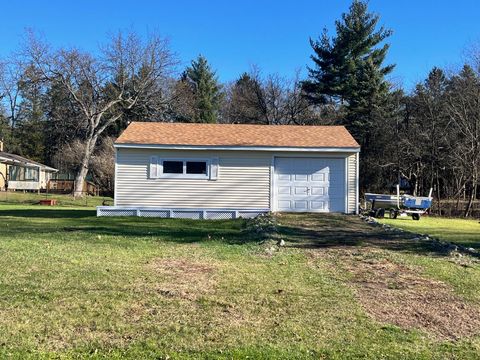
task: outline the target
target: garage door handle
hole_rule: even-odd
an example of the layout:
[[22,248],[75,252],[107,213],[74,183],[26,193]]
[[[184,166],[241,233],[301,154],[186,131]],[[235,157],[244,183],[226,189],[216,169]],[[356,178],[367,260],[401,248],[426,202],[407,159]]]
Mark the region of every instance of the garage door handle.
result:
[[307,188],[306,191],[307,194],[309,194],[310,190],[310,188]]

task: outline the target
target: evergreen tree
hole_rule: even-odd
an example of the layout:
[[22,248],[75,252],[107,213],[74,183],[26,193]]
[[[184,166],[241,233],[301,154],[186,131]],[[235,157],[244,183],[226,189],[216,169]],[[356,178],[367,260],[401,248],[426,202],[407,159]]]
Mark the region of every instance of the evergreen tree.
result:
[[235,82],[231,87],[229,94],[227,116],[230,122],[239,123],[265,123],[264,108],[266,106],[262,106],[264,96],[262,86],[256,78],[247,73],[243,73]]
[[302,84],[307,97],[315,104],[334,103],[347,108],[346,124],[362,144],[363,136],[370,131],[372,118],[369,114],[371,106],[377,107],[382,104],[389,91],[389,85],[384,76],[393,70],[394,65],[382,66],[389,47],[389,44],[380,45],[392,32],[382,27],[376,30],[380,16],[368,12],[367,2],[355,0],[350,7],[349,12],[343,14],[341,20],[336,21],[336,36],[331,39],[325,29],[319,41],[310,41],[315,54],[311,56],[315,66],[309,69],[309,79]]
[[54,156],[67,144],[71,143],[76,139],[84,136],[86,126],[84,122],[78,115],[79,111],[70,99],[70,95],[59,82],[53,80],[47,89],[44,104],[45,118],[45,143],[46,163],[53,164]]
[[183,78],[191,84],[195,96],[197,109],[194,121],[197,122],[212,123],[216,123],[222,99],[221,86],[218,81],[214,71],[212,71],[205,57],[200,55],[196,60],[192,61],[191,66],[187,68],[183,76]]
[[39,162],[45,162],[45,118],[43,109],[44,95],[43,84],[38,80],[39,76],[34,67],[28,67],[25,71],[19,85],[21,98],[20,109],[21,109],[16,126],[13,133],[16,140],[13,151],[23,156]]
[[[302,87],[308,99],[314,104],[332,104],[344,114],[341,123],[347,127],[362,147],[362,158],[367,161],[370,156],[374,157],[377,164],[379,154],[374,151],[377,146],[373,143],[374,139],[381,136],[378,132],[384,127],[383,123],[392,117],[390,85],[384,77],[393,70],[394,65],[383,66],[389,45],[381,43],[391,35],[391,31],[386,29],[382,26],[378,29],[379,16],[368,11],[367,1],[354,0],[347,13],[342,14],[341,20],[336,21],[336,35],[331,39],[325,29],[319,40],[310,42],[315,54],[311,56],[315,66],[309,69],[309,79],[303,82]],[[361,182],[364,186],[367,182],[365,171],[361,175]]]

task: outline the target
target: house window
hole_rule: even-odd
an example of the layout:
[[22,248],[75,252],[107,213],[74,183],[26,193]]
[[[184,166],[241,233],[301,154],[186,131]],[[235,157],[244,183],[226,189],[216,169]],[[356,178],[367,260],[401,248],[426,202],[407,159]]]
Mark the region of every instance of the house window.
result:
[[190,159],[164,159],[158,161],[158,177],[173,178],[185,178],[208,179],[209,175],[210,160]]
[[169,178],[202,179],[216,181],[219,176],[219,157],[214,157],[205,159],[193,158],[186,159],[178,158],[169,158],[163,159],[158,156],[152,155],[150,158],[150,162],[148,168],[148,179]]
[[35,167],[31,167],[17,166],[15,165],[10,167],[9,174],[10,181],[32,181],[36,182],[39,181],[39,169]]
[[186,164],[186,174],[201,174],[206,175],[207,173],[207,162],[205,161],[187,161]]
[[163,174],[183,174],[183,161],[163,161]]

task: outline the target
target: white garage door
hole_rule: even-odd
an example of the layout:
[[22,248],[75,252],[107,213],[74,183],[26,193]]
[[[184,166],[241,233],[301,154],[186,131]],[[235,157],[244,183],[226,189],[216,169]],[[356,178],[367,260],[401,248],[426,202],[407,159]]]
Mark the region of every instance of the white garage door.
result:
[[345,212],[345,159],[333,158],[312,158],[303,157],[299,158],[275,158],[275,174],[274,193],[277,211],[310,212]]

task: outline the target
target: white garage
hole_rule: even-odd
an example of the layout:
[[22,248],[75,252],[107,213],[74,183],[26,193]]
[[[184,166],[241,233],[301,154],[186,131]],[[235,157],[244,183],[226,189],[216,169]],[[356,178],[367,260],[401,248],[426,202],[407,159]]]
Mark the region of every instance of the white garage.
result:
[[358,165],[360,147],[344,126],[314,126],[171,123],[155,122],[132,122],[116,142],[114,207],[99,207],[96,212],[100,216],[149,216],[221,219],[236,217],[249,217],[266,212],[329,212],[356,213],[358,209]]
[[346,186],[345,176],[346,162],[345,158],[307,157],[275,157],[275,179],[274,184],[275,190],[276,207],[277,211],[298,212],[345,212]]

